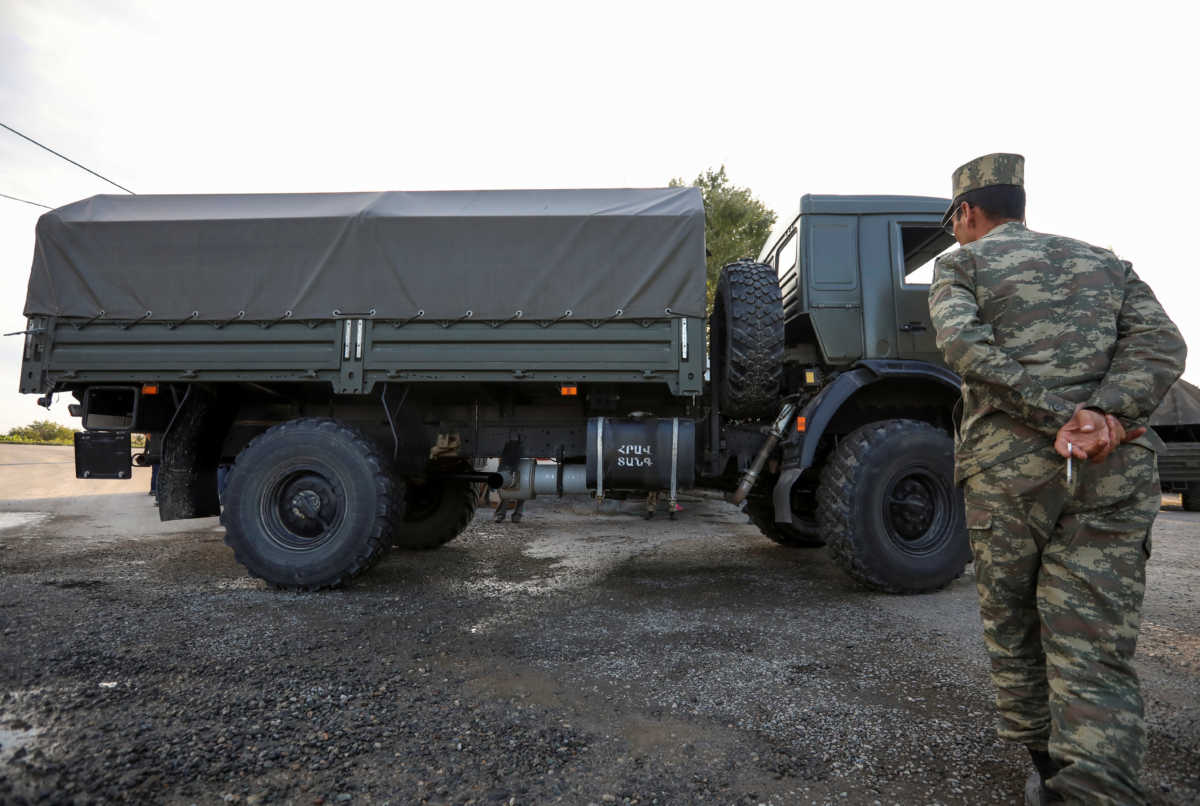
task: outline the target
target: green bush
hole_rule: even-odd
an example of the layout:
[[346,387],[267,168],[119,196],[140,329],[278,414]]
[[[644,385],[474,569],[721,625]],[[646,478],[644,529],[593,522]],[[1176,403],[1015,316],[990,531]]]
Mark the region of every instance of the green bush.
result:
[[38,420],[26,426],[16,427],[9,430],[8,434],[0,438],[4,442],[23,444],[73,444],[75,429],[47,420]]

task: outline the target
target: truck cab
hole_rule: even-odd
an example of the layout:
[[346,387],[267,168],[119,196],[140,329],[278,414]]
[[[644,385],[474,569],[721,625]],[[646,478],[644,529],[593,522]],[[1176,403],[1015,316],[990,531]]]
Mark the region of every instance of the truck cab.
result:
[[935,344],[928,306],[928,292],[934,258],[954,245],[954,239],[939,224],[948,203],[945,199],[911,196],[856,196],[804,195],[798,213],[773,235],[758,259],[774,268],[782,291],[788,363],[815,363],[827,368],[846,367],[861,359],[902,359],[944,364]]
[[[782,379],[779,398],[791,406],[786,432],[779,428],[780,450],[765,466],[767,484],[758,483],[748,494],[745,508],[767,537],[788,546],[828,543],[835,560],[854,578],[870,587],[897,593],[938,589],[959,575],[969,559],[962,494],[953,481],[953,410],[959,398],[959,378],[946,367],[938,351],[927,306],[934,259],[955,244],[940,224],[950,200],[930,197],[804,195],[797,211],[776,230],[754,263],[777,280],[781,307]],[[750,263],[730,268],[729,285],[751,275]],[[729,299],[745,298],[750,291],[733,288],[725,293]],[[770,351],[763,349],[757,361],[769,361]],[[717,321],[716,330],[739,325]],[[719,334],[718,343],[740,341]]]

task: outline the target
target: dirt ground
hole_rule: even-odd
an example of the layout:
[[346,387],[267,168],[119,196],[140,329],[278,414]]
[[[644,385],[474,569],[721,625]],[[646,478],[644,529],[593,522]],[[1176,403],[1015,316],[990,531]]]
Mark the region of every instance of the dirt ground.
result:
[[[245,576],[224,544],[216,519],[160,523],[141,469],[130,482],[75,482],[69,449],[0,446],[0,802],[603,804],[1015,803],[1028,768],[1023,751],[995,740],[988,678],[971,573],[936,595],[895,597],[863,592],[847,581],[821,550],[785,549],[763,538],[739,511],[716,499],[689,496],[677,521],[643,521],[635,503],[537,499],[520,524],[494,524],[483,511],[465,535],[436,552],[393,552],[346,590],[315,594],[278,593]],[[1145,779],[1154,803],[1191,804],[1200,798],[1200,514],[1165,508],[1156,525],[1138,666],[1146,695],[1149,747]]]

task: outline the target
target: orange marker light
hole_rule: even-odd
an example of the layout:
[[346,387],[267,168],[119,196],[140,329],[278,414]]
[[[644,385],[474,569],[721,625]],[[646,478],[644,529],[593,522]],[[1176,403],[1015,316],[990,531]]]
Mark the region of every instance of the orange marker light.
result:
[[799,432],[805,432],[807,423],[806,422],[806,418],[802,416],[796,417],[796,430]]
[[560,387],[560,394],[563,396],[577,396],[577,386],[571,385],[564,385]]
[[154,395],[158,394],[159,389],[157,384],[144,384],[141,391],[143,395]]

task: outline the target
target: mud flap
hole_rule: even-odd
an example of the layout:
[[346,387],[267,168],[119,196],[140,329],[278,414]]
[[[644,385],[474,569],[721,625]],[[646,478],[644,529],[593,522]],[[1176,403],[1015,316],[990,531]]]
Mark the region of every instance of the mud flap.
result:
[[83,479],[131,479],[131,435],[129,431],[85,431],[74,433],[74,454],[76,478]]
[[226,403],[207,390],[193,385],[188,390],[175,413],[162,439],[162,458],[157,484],[160,519],[164,521],[220,515],[217,475],[222,443],[234,419],[236,407]]

